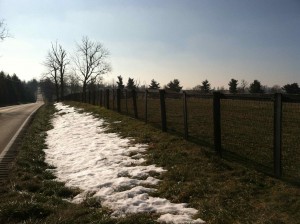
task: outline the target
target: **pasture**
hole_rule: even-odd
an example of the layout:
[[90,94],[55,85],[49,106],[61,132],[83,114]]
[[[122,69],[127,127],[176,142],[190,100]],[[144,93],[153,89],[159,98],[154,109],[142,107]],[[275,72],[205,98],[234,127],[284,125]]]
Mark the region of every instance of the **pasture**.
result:
[[[271,95],[262,95],[254,97],[250,95],[244,95],[227,99],[222,97],[220,101],[221,125],[221,136],[222,156],[227,159],[239,162],[249,167],[254,168],[270,175],[274,175],[274,101]],[[166,92],[164,97],[165,101],[167,132],[184,137],[186,129],[188,132],[188,140],[203,146],[209,147],[214,151],[214,129],[213,106],[213,99],[212,95],[208,95],[189,93],[186,94],[186,101],[187,125],[185,128],[183,94],[179,93],[170,93]],[[282,177],[286,180],[300,184],[300,140],[298,136],[300,135],[300,104],[299,97],[292,96],[297,100],[293,102],[282,101],[282,148],[281,157]],[[119,109],[121,113],[134,117],[147,122],[149,124],[161,129],[162,123],[160,97],[158,91],[154,91],[148,92],[146,97],[145,92],[137,91],[136,96],[136,111],[135,113],[133,95],[128,91],[121,93]],[[108,99],[109,109],[118,110],[118,103],[116,90],[110,90],[110,94],[106,100],[106,95],[98,92],[90,93],[89,97],[87,101],[93,104],[107,106],[107,100]]]

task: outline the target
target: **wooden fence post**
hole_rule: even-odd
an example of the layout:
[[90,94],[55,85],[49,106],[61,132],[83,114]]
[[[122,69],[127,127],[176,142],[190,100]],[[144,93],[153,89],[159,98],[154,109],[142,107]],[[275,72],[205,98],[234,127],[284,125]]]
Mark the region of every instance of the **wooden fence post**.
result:
[[106,89],[105,92],[105,98],[106,108],[109,109],[109,89]]
[[120,114],[121,110],[121,89],[118,88],[117,91],[117,110]]
[[188,137],[188,119],[187,104],[187,98],[186,93],[187,92],[183,91],[183,110],[184,126],[184,137],[187,141]]
[[137,118],[138,118],[137,103],[137,97],[136,90],[132,90],[132,95],[133,103],[134,117]]
[[281,149],[282,145],[282,94],[280,93],[275,93],[274,106],[274,173],[276,178],[280,178],[282,174],[282,167],[281,163],[282,157]]
[[216,153],[220,155],[220,156],[222,155],[221,148],[221,110],[220,105],[221,93],[219,92],[214,92],[213,95],[213,111],[214,129],[214,145]]
[[167,120],[166,113],[165,96],[165,90],[159,90],[160,99],[160,103],[161,117],[162,131],[165,132],[167,131]]
[[148,91],[146,88],[145,93],[145,123],[149,122],[148,121]]

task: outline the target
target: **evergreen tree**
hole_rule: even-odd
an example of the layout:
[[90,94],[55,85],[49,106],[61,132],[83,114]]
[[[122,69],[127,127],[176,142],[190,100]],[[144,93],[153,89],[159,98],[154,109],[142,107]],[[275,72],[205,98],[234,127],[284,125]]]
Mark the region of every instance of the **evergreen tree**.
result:
[[160,84],[156,81],[153,79],[152,78],[151,83],[149,86],[149,89],[159,89],[160,88]]
[[135,90],[137,87],[135,83],[134,79],[129,77],[128,80],[126,87],[128,90]]
[[282,89],[286,91],[286,93],[293,94],[300,94],[300,89],[298,85],[298,83],[291,83],[293,84],[288,84],[284,85]]
[[121,75],[117,77],[118,79],[117,83],[116,81],[117,85],[117,88],[122,90],[123,88],[124,90],[123,77]]
[[210,84],[207,79],[202,82],[201,91],[205,93],[209,93],[210,91]]
[[180,81],[178,79],[174,79],[174,80],[169,82],[165,87],[166,90],[172,90],[170,91],[180,92],[182,88],[182,86],[180,86]]
[[21,81],[15,73],[13,76],[7,75],[2,71],[0,73],[0,105],[12,105],[22,103],[35,102],[35,94],[36,90],[31,88],[30,89],[31,84],[30,82],[26,83],[25,81]]
[[260,82],[261,81],[255,80],[254,81],[254,82],[250,84],[250,90],[249,88],[250,93],[264,93],[263,88],[262,90],[262,86]]
[[232,93],[237,93],[237,90],[238,80],[234,79],[231,79],[228,85],[229,85],[229,92]]

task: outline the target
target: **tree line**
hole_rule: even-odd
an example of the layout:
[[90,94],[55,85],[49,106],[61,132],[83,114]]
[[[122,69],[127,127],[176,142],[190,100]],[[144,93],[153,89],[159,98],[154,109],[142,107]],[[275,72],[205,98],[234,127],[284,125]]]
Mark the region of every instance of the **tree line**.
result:
[[[226,92],[234,94],[239,93],[254,93],[252,94],[259,93],[283,93],[283,92],[291,94],[300,94],[300,88],[297,83],[287,84],[281,87],[277,85],[272,86],[274,87],[263,86],[259,80],[255,80],[248,85],[248,82],[242,79],[240,85],[238,80],[232,78],[228,84],[228,89],[223,88],[225,87],[214,89],[216,88],[211,88],[211,85],[207,79],[200,84],[192,88],[192,90],[204,93],[210,93],[213,91],[217,91]],[[111,88],[115,88],[123,89],[125,88],[130,90],[135,89],[161,89],[160,83],[153,79],[151,81],[150,85],[146,86],[139,86],[137,82],[132,78],[129,77],[126,85],[124,84],[122,76],[118,76],[117,79],[116,86],[108,86]],[[169,90],[169,91],[178,92],[182,91],[182,87],[178,79],[172,79],[168,84],[164,85],[162,89]]]
[[9,74],[5,74],[2,70],[0,73],[0,106],[13,105],[23,103],[35,102],[36,100],[36,94],[38,86],[38,81],[34,79],[30,81],[26,82],[25,81],[21,81],[15,73],[11,77]]

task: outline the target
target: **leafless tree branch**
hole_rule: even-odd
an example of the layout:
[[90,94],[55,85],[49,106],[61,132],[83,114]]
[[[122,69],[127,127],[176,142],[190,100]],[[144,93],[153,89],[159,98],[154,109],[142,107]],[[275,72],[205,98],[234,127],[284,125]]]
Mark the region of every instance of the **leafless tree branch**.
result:
[[0,23],[0,39],[1,41],[7,38],[8,36],[9,38],[9,34],[6,24],[4,22],[4,20],[1,20]]
[[83,37],[81,43],[77,45],[77,50],[73,58],[73,61],[77,71],[82,76],[83,88],[83,92],[85,95],[87,84],[94,81],[97,77],[102,75],[110,71],[111,71],[111,66],[106,60],[109,55],[109,51],[100,43],[95,42],[91,41],[88,37]]

